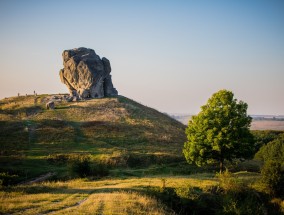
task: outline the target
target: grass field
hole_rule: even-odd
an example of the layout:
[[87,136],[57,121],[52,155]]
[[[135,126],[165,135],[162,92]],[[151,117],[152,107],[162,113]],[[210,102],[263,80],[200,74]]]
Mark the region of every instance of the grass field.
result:
[[[216,169],[213,165],[202,168],[187,164],[182,154],[183,145],[186,139],[184,131],[185,125],[153,109],[140,104],[123,96],[74,102],[56,101],[54,110],[46,110],[45,103],[55,95],[40,95],[36,96],[21,96],[0,100],[0,183],[0,214],[247,214],[268,214],[268,211],[277,214],[284,211],[284,203],[281,198],[273,199],[267,195],[263,187],[258,186],[260,162],[255,160],[248,160],[237,165],[226,165],[234,174],[221,183],[219,178],[215,176]],[[282,132],[268,131],[254,131],[258,148],[276,138]],[[85,169],[82,176],[78,171],[78,165],[80,169]]]
[[[154,188],[159,189],[164,187],[178,189],[181,194],[183,189],[185,190],[190,187],[202,189],[206,189],[218,185],[218,181],[213,174],[204,173],[202,174],[196,174],[188,176],[168,176],[133,178],[127,178],[123,179],[117,178],[108,178],[96,181],[91,181],[84,179],[80,179],[63,182],[45,182],[37,184],[25,185],[20,185],[2,190],[0,193],[1,204],[0,209],[0,213],[7,214],[176,214],[151,195],[147,195],[147,191]],[[252,174],[246,172],[238,174],[239,178],[249,184],[259,177],[258,174]]]
[[280,121],[274,120],[253,120],[251,126],[251,130],[274,130],[283,131],[284,129],[284,120]]
[[[182,124],[159,112],[124,97],[96,99],[70,103],[62,101],[55,102],[56,110],[46,110],[45,103],[53,96],[47,95],[41,95],[36,97],[32,96],[7,98],[0,101],[0,161],[1,165],[0,170],[5,172],[13,170],[11,174],[19,175],[19,180],[25,180],[49,172],[56,172],[58,177],[64,177],[68,175],[66,161],[74,155],[87,155],[94,161],[102,162],[109,167],[124,168],[135,166],[147,167],[154,164],[159,165],[176,162],[184,161],[181,151],[185,140],[184,128]],[[59,156],[63,160],[58,160]]]

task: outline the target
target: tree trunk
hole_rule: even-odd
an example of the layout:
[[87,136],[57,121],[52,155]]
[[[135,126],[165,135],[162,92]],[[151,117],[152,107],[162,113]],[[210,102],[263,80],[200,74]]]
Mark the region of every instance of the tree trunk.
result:
[[220,159],[220,174],[222,174],[224,169],[224,159]]

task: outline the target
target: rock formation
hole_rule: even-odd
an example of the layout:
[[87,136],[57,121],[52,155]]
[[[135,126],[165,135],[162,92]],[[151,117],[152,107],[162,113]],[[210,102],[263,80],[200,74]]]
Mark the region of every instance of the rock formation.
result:
[[52,101],[48,101],[50,102],[46,103],[46,108],[49,109],[55,109],[55,103]]
[[63,62],[64,68],[60,70],[60,76],[61,82],[65,84],[68,88],[71,96],[77,98],[101,98],[107,96],[114,96],[118,94],[117,90],[113,86],[111,76],[111,68],[110,63],[108,59],[104,57],[102,59],[96,54],[94,50],[86,48],[81,47],[76,49],[67,50],[63,51]]

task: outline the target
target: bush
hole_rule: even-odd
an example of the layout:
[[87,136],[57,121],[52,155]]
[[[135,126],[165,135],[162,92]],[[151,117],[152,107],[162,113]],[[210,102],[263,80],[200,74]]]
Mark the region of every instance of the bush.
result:
[[90,156],[82,155],[77,155],[77,157],[73,156],[71,160],[70,158],[70,167],[71,175],[77,177],[95,177],[97,178],[107,176],[109,173],[109,171],[106,165],[102,163],[96,162],[91,162],[91,160]]
[[217,209],[217,214],[239,214],[254,215],[267,214],[265,206],[260,197],[258,193],[251,189],[247,187],[244,190],[244,188],[240,190],[230,190],[221,196],[221,202],[220,202],[222,207],[218,210]]
[[99,178],[102,177],[109,175],[109,170],[107,166],[105,164],[101,163],[96,163],[92,168],[92,176],[99,177]]
[[63,154],[51,154],[53,155],[48,155],[47,157],[47,161],[52,164],[62,165],[67,163],[66,162],[68,161],[69,158],[70,160],[69,155]]
[[71,161],[71,166],[70,164],[71,170],[71,174],[77,176],[81,177],[85,177],[90,176],[92,171],[91,170],[91,166],[90,157],[86,156],[78,156],[77,159]]
[[195,187],[185,186],[174,189],[174,188],[165,187],[163,182],[161,187],[151,188],[148,189],[148,193],[161,201],[178,214],[228,214],[262,215],[263,214],[273,214],[279,214],[279,208],[270,203],[270,199],[250,188],[231,179],[233,178],[232,173],[226,172],[221,175],[219,180],[222,181],[223,189],[218,186],[213,186],[202,189]]
[[266,145],[262,146],[255,156],[255,159],[261,160],[261,161],[265,162],[273,160],[278,162],[284,165],[284,135],[280,135],[278,138],[270,142]]
[[6,186],[15,184],[18,178],[18,175],[12,174],[6,172],[2,172],[1,174],[0,172],[0,187],[2,186]]
[[235,191],[240,190],[244,187],[243,186],[233,174],[226,169],[223,173],[217,173],[217,175],[216,175],[219,181],[219,185],[225,192],[230,191]]
[[267,161],[264,165],[261,171],[262,178],[261,181],[266,188],[268,188],[268,192],[271,194],[275,195],[279,195],[284,194],[284,172],[282,168],[281,169],[281,164],[280,162],[271,160],[272,161]]
[[257,130],[259,131],[252,131],[253,137],[254,135],[255,144],[255,148],[256,152],[263,146],[272,141],[276,139],[281,135],[283,135],[283,131],[273,131],[267,130],[263,131]]

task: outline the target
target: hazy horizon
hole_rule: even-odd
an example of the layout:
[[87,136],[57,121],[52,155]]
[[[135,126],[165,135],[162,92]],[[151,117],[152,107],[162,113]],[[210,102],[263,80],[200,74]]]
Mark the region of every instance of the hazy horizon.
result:
[[284,115],[284,1],[278,0],[266,1],[262,0],[240,1],[160,1],[126,1],[69,1],[1,0],[0,5],[0,75],[0,98],[14,96],[18,94],[33,94],[34,89],[38,94],[47,93],[68,93],[66,86],[60,82],[59,71],[63,67],[61,53],[66,49],[85,47],[94,49],[99,56],[108,58],[111,62],[113,83],[120,94],[163,112],[196,114],[212,94],[221,89],[232,90],[237,99],[248,103],[248,113],[252,115]]

